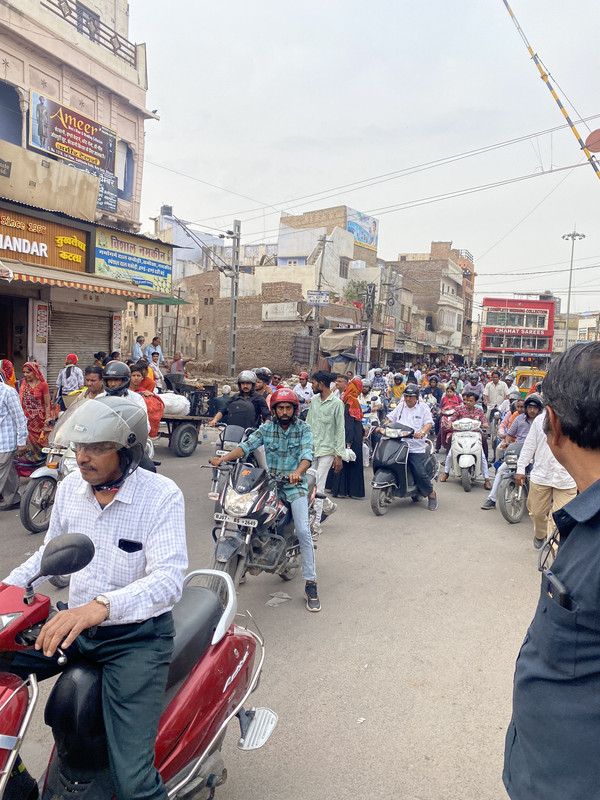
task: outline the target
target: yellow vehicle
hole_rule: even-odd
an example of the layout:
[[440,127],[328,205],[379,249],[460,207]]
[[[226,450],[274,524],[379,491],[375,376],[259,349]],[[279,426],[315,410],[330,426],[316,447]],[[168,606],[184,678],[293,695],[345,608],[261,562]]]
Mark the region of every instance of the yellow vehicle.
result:
[[543,380],[548,371],[534,368],[517,368],[514,384],[519,390],[520,394],[524,398],[528,395],[535,385],[537,383]]

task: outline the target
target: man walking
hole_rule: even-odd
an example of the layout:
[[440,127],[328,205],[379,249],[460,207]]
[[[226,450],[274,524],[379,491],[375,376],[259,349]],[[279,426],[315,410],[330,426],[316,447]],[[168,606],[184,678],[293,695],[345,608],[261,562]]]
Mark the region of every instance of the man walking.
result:
[[511,800],[595,800],[600,794],[600,715],[597,710],[600,691],[600,449],[600,341],[573,346],[553,361],[543,383],[545,409],[543,429],[551,453],[573,478],[580,494],[553,514],[560,538],[555,559],[551,563],[552,547],[542,550],[540,569],[542,573],[538,606],[518,655],[514,676],[512,717],[506,736],[503,780]]
[[[333,395],[330,385],[335,376],[324,370],[319,370],[310,377],[314,394],[310,404],[306,420],[312,430],[314,445],[314,456],[313,467],[316,471],[317,492],[323,495],[329,470],[333,466],[336,473],[343,469],[342,455],[345,450],[345,435],[344,406],[341,400]],[[322,531],[320,526],[323,511],[327,517],[335,512],[337,505],[327,498],[323,500],[317,498],[314,502],[315,515],[314,532],[318,534]]]
[[27,421],[21,406],[18,393],[6,383],[4,373],[0,370],[0,493],[4,501],[0,506],[0,512],[18,508],[20,504],[19,485],[19,479],[13,463],[14,450],[23,455],[27,450],[26,444],[27,438]]

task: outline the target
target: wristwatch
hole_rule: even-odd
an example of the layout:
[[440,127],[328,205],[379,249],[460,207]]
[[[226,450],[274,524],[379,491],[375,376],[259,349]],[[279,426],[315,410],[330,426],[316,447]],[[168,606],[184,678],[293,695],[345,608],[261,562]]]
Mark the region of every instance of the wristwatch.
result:
[[93,599],[97,602],[101,604],[106,608],[107,612],[107,619],[111,618],[110,617],[110,599],[105,595],[98,595]]

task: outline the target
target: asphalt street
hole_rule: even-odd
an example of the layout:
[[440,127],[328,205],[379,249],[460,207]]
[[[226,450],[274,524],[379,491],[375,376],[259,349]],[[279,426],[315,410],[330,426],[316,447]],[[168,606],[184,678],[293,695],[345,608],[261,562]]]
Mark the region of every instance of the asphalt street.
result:
[[[539,577],[529,518],[517,525],[506,524],[498,511],[485,512],[479,509],[487,494],[480,485],[465,494],[456,478],[438,486],[439,508],[434,514],[423,504],[399,502],[383,517],[374,517],[368,500],[340,500],[338,511],[324,524],[316,555],[321,614],[306,611],[301,578],[285,584],[276,576],[249,577],[238,596],[239,610],[250,609],[266,639],[267,655],[260,687],[252,698],[253,705],[267,705],[279,714],[279,723],[266,747],[256,752],[237,751],[238,724],[231,724],[223,750],[229,780],[215,795],[222,800],[292,800],[302,797],[336,800],[384,798],[411,800],[498,800],[506,797],[501,780],[504,734],[510,716],[513,664],[538,599]],[[204,441],[190,459],[176,459],[162,442],[155,457],[163,462],[159,470],[177,482],[185,494],[190,569],[212,566],[212,504],[207,498],[211,470],[200,470],[214,450]],[[0,514],[1,577],[38,547],[42,540],[23,529],[14,511]],[[42,701],[23,750],[24,761],[35,776],[42,773],[52,741],[44,725]],[[292,599],[275,608],[264,605],[275,591],[286,591]],[[50,591],[53,598],[66,599],[67,591]]]

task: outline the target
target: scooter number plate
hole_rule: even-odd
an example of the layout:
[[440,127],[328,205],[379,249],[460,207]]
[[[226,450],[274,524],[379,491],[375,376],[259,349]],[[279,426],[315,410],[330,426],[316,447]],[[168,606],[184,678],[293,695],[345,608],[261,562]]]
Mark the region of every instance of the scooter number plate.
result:
[[248,527],[258,527],[258,520],[254,519],[239,518],[235,517],[231,517],[222,513],[218,512],[214,514],[214,520],[221,522],[226,522],[231,523],[237,525]]
[[42,447],[42,452],[46,454],[62,455],[64,453],[64,449],[63,448],[51,447],[44,447],[43,449]]

